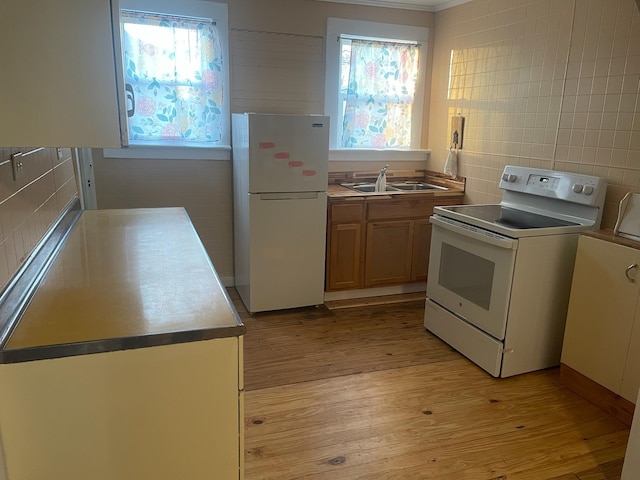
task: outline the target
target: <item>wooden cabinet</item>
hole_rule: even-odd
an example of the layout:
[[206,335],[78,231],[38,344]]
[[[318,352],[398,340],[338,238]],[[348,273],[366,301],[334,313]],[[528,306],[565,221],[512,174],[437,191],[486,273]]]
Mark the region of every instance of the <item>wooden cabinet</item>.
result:
[[38,2],[36,7],[32,2],[4,2],[0,19],[0,44],[4,47],[0,54],[0,63],[3,69],[3,93],[0,97],[0,108],[5,119],[0,130],[0,145],[11,145],[120,147],[121,143],[110,5],[117,0],[60,0],[53,2]]
[[371,196],[367,197],[349,197],[345,199],[329,199],[329,213],[326,287],[328,291],[396,285],[426,280],[432,227],[429,220],[435,205],[448,205],[460,203],[461,199],[457,196],[445,198],[428,195],[405,195],[396,197]]
[[412,258],[411,281],[426,281],[428,270],[429,259],[432,230],[432,226],[428,218],[424,219],[418,219],[414,221],[414,246]]
[[640,385],[640,308],[638,301],[640,294],[640,250],[584,235],[579,239],[562,354],[562,363],[628,401],[635,403]]
[[363,251],[364,207],[364,198],[355,198],[347,200],[329,203],[329,213],[327,265],[326,290],[336,290],[354,288],[361,288],[363,283],[362,276],[363,262],[362,255]]
[[388,284],[406,283],[411,281],[412,254],[413,244],[413,233],[414,225],[412,220],[397,220],[393,221],[367,222],[365,266],[365,286],[370,287]]

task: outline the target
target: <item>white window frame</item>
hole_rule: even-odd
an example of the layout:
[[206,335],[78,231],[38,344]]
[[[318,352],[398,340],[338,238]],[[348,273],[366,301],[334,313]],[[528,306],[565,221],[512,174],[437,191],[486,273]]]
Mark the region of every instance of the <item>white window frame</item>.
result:
[[[103,157],[108,158],[188,159],[230,160],[231,147],[230,142],[231,134],[229,65],[230,61],[229,55],[228,10],[227,4],[200,0],[181,0],[177,2],[170,0],[121,0],[113,3],[112,15],[113,19],[114,45],[116,64],[116,72],[118,87],[118,98],[120,114],[120,127],[123,148],[115,149],[103,149]],[[222,111],[226,120],[222,142],[216,146],[206,147],[196,145],[192,146],[176,142],[173,146],[170,141],[158,146],[129,145],[124,90],[124,78],[120,29],[120,9],[136,10],[171,15],[211,18],[215,20],[223,55],[224,66],[223,87],[225,96]]]
[[412,128],[412,145],[421,145],[423,109],[425,96],[427,47],[429,32],[428,28],[411,26],[354,20],[330,17],[327,21],[325,85],[325,115],[331,116],[330,147],[330,160],[426,160],[429,150],[414,147],[410,150],[388,149],[351,149],[338,148],[338,125],[340,77],[340,48],[339,35],[345,35],[373,38],[392,41],[394,40],[416,42],[421,45],[419,61],[419,70],[413,109]]

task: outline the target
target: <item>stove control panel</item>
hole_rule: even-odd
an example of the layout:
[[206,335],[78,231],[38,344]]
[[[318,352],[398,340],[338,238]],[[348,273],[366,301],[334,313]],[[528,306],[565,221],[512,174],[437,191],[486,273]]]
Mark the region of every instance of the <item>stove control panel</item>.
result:
[[504,190],[537,196],[558,199],[575,203],[594,206],[600,204],[606,192],[606,182],[600,177],[574,173],[515,166],[506,166],[500,180],[499,187]]

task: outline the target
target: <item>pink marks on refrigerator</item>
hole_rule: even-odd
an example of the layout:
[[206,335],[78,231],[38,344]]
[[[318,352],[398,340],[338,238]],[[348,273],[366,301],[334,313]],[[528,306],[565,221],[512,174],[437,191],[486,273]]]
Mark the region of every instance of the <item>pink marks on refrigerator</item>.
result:
[[[282,151],[273,153],[273,158],[281,160],[286,160],[290,159],[290,152]],[[262,150],[274,149],[276,145],[275,142],[263,141],[259,143],[259,148]],[[304,166],[304,162],[299,160],[289,160],[287,164],[289,168],[299,168]],[[317,175],[317,171],[312,169],[302,169],[300,172],[301,176],[310,177]]]

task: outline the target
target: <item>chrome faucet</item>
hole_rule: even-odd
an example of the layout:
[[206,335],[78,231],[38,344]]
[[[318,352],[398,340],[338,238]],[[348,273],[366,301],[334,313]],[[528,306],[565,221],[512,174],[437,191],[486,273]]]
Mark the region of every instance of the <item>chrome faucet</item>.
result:
[[389,166],[387,163],[381,170],[380,169],[379,175],[376,181],[375,187],[375,191],[378,192],[382,192],[386,191],[386,172]]

